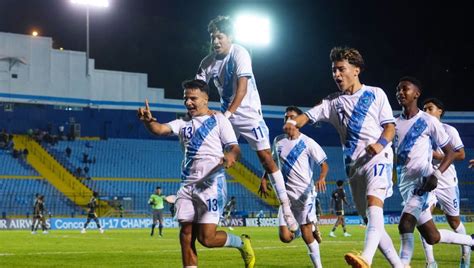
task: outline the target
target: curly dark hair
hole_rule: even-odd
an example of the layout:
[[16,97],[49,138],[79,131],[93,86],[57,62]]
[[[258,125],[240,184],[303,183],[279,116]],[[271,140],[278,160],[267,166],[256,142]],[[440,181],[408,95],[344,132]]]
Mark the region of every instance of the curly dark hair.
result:
[[211,34],[218,31],[227,35],[228,36],[232,36],[234,31],[233,26],[233,21],[227,16],[222,16],[220,15],[215,18],[209,22],[208,26],[208,30],[209,34]]
[[330,54],[330,58],[331,62],[336,62],[346,60],[351,64],[358,67],[362,70],[363,70],[365,65],[363,57],[357,49],[348,47],[334,47],[333,49],[332,47]]

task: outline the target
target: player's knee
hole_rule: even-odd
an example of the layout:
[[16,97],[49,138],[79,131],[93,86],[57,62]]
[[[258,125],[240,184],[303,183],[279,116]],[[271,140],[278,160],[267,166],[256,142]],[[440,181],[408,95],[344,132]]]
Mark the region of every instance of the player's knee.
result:
[[429,245],[433,245],[437,244],[440,240],[440,234],[437,230],[433,232],[428,233],[430,234],[425,236],[427,237],[424,237],[426,241]]
[[410,222],[402,221],[401,221],[398,226],[399,233],[403,234],[404,233],[413,233],[414,231],[414,227]]
[[213,247],[213,238],[203,235],[198,235],[197,240],[198,238],[199,243],[205,247],[209,248]]
[[294,238],[288,235],[279,234],[281,235],[279,237],[281,242],[286,243],[290,243],[293,239]]

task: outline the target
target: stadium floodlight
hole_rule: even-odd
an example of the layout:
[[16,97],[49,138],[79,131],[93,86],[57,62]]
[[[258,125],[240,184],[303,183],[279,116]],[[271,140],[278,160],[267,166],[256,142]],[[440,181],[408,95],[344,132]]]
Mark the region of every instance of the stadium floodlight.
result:
[[71,0],[71,3],[75,4],[79,4],[84,5],[90,7],[108,7],[109,5],[109,0]]
[[102,7],[104,8],[109,6],[109,0],[71,0],[71,3],[85,6],[86,8],[86,76],[88,77],[90,76],[89,67],[89,15],[89,8],[92,7]]
[[265,46],[269,45],[271,40],[270,35],[270,19],[256,15],[241,15],[236,17],[234,24],[234,31],[236,41],[245,44],[256,46]]

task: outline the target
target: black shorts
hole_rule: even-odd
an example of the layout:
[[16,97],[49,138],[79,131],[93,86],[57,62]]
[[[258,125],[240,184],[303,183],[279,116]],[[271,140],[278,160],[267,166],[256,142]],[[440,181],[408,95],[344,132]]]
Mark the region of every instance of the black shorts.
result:
[[94,213],[88,213],[88,218],[91,219],[96,219],[97,217],[98,216]]
[[339,216],[344,216],[344,210],[339,210],[341,211],[336,211],[336,215]]
[[156,222],[158,220],[163,221],[163,214],[162,209],[157,209],[153,210],[153,222]]

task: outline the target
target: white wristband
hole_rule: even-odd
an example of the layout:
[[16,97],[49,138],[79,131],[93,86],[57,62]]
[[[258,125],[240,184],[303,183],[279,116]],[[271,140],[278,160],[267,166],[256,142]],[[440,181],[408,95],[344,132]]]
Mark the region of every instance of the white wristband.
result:
[[232,116],[232,112],[231,112],[227,110],[226,112],[225,110],[224,116],[228,119]]
[[289,123],[295,126],[297,125],[297,122],[295,120],[289,119],[285,122],[288,123]]

